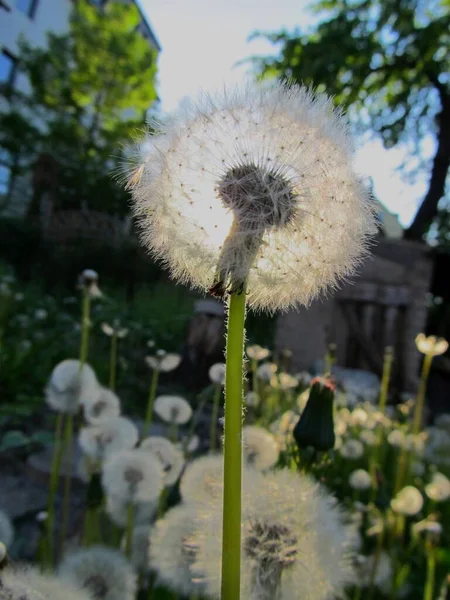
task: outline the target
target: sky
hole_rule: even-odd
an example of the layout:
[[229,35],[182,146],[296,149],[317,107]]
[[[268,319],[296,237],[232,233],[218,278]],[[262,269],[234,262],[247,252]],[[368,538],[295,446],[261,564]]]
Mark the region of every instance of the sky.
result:
[[[158,91],[161,101],[161,109],[165,112],[173,110],[185,96],[194,95],[201,89],[213,91],[221,87],[223,83],[243,82],[250,70],[249,64],[236,67],[237,62],[250,56],[274,53],[274,47],[265,40],[246,41],[253,30],[278,31],[283,28],[291,30],[298,25],[303,30],[313,25],[315,18],[306,9],[306,0],[140,0],[140,4],[147,16],[154,32],[162,47],[159,63],[159,84]],[[427,176],[418,178],[414,186],[403,181],[396,169],[403,159],[404,151],[398,147],[388,151],[384,149],[380,139],[367,142],[357,141],[358,148],[355,158],[355,168],[360,174],[373,176],[375,195],[390,211],[398,215],[401,223],[406,226],[410,223],[427,189]]]

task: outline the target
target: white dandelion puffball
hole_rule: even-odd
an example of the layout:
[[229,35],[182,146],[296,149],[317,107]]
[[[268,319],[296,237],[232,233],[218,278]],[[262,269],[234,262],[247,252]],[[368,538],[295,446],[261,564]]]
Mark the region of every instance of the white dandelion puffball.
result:
[[95,374],[92,368],[86,364],[83,365],[82,370],[80,361],[73,359],[68,359],[59,363],[53,370],[45,390],[46,400],[47,404],[53,409],[57,411],[73,414],[77,412],[82,398],[96,393],[96,389],[99,385]]
[[4,544],[4,546],[8,549],[12,543],[14,538],[14,529],[11,520],[6,512],[0,509],[0,542]]
[[189,403],[183,398],[179,396],[169,395],[164,395],[156,398],[154,404],[154,411],[163,421],[174,424],[181,425],[187,423],[190,419],[192,415],[192,409]]
[[343,457],[350,460],[357,460],[363,456],[364,452],[364,447],[361,441],[354,439],[350,439],[345,442],[340,449],[340,452]]
[[157,572],[157,581],[168,587],[174,591],[185,596],[198,595],[203,595],[204,587],[198,576],[194,577],[191,568],[196,559],[195,526],[195,510],[192,506],[181,504],[167,512],[164,518],[157,521],[154,526],[150,540],[150,568]]
[[[241,598],[292,600],[297,597],[303,600],[326,600],[340,596],[353,577],[352,561],[354,548],[357,541],[356,527],[347,523],[347,517],[334,498],[311,478],[284,470],[272,472],[264,475],[248,469],[243,480],[241,546]],[[196,536],[198,546],[197,559],[193,569],[204,575],[208,593],[213,597],[220,597],[222,510],[222,500],[208,502],[198,514]]]
[[207,502],[212,499],[219,497],[222,493],[223,471],[223,456],[218,454],[200,457],[188,464],[182,476],[180,484],[180,493],[183,501],[192,503]]
[[184,465],[184,456],[181,450],[166,438],[159,436],[150,436],[142,441],[140,445],[140,450],[147,450],[159,460],[163,470],[163,480],[165,485],[173,485],[177,480],[180,475]]
[[388,435],[387,440],[390,445],[400,448],[402,448],[406,446],[406,437],[405,433],[401,430],[397,429],[393,429]]
[[160,461],[150,453],[138,449],[114,453],[106,461],[103,466],[102,483],[106,493],[117,497],[121,497],[131,503],[153,502],[157,500],[163,486],[163,470]]
[[214,383],[224,385],[225,379],[225,364],[221,363],[216,363],[210,367],[208,372],[210,380]]
[[155,356],[147,356],[145,359],[149,367],[155,370],[163,372],[169,372],[174,370],[178,367],[181,362],[182,357],[178,354],[172,353],[167,353],[163,351]]
[[255,407],[259,404],[260,400],[259,396],[256,392],[250,391],[245,395],[244,401],[245,403],[248,407]]
[[394,512],[408,516],[413,516],[420,512],[424,504],[423,496],[417,488],[413,486],[405,486],[391,501],[391,507]]
[[280,83],[270,87],[250,84],[242,88],[228,89],[216,97],[205,94],[196,101],[188,101],[162,124],[155,124],[155,134],[147,137],[141,145],[139,161],[127,183],[132,192],[135,213],[140,223],[143,243],[170,268],[173,277],[203,290],[209,289],[221,297],[227,288],[237,292],[248,282],[249,305],[270,310],[308,303],[322,290],[336,286],[339,280],[350,275],[366,253],[367,239],[376,229],[367,190],[353,171],[348,127],[339,110],[334,109],[331,99],[323,94],[314,95],[308,88]]
[[139,436],[137,428],[132,421],[123,417],[108,418],[98,423],[98,425],[92,425],[82,428],[79,435],[79,444],[83,452],[91,458],[102,460],[110,454],[124,450],[133,448],[137,443]]
[[121,409],[120,401],[116,394],[109,389],[101,387],[95,396],[91,396],[85,399],[83,403],[84,416],[87,422],[92,425],[95,425],[104,420],[110,418],[119,417]]
[[259,361],[266,359],[270,354],[269,349],[268,349],[256,344],[247,346],[246,351],[247,356],[252,360]]
[[[118,496],[111,495],[107,495],[106,500],[106,511],[111,521],[121,528],[125,528],[127,524],[129,502],[122,495]],[[153,502],[134,503],[134,521],[135,525],[149,525],[156,513],[158,506],[158,501]]]
[[350,474],[349,479],[349,484],[353,489],[358,490],[368,490],[371,486],[371,476],[366,470],[362,469],[357,469]]
[[0,599],[6,600],[96,600],[91,594],[79,584],[68,582],[62,582],[60,579],[48,574],[41,573],[35,568],[19,566],[21,567],[9,567],[1,571],[0,580]]
[[89,548],[77,550],[65,556],[58,568],[58,575],[62,581],[77,585],[87,590],[95,599],[108,600],[134,600],[137,589],[137,577],[130,564],[121,553],[117,550],[100,546],[94,546]]
[[257,426],[245,426],[242,431],[243,445],[243,454],[245,463],[249,466],[253,467],[258,470],[262,471],[270,468],[277,463],[279,456],[279,449],[278,444],[274,436],[264,428]]
[[426,533],[431,534],[435,536],[440,536],[443,531],[443,527],[439,522],[435,521],[430,518],[425,519],[412,525],[413,533],[417,535],[421,533]]
[[433,474],[432,480],[429,484],[425,486],[425,491],[428,497],[436,502],[442,502],[448,500],[450,497],[450,480],[443,474],[438,472]]

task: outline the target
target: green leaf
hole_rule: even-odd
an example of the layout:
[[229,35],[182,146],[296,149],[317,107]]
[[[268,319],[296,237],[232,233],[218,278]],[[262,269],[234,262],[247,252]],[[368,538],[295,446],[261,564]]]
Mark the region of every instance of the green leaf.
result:
[[1,440],[0,445],[0,452],[28,445],[30,443],[30,439],[21,432],[22,431],[14,430],[5,433]]

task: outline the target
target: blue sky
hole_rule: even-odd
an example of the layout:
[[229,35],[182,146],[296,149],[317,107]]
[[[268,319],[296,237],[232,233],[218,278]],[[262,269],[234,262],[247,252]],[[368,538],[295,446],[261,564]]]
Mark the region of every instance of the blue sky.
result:
[[[307,12],[305,0],[139,0],[163,48],[159,60],[159,92],[164,112],[172,110],[184,96],[194,94],[200,89],[215,90],[225,82],[238,82],[244,79],[249,70],[248,66],[234,67],[237,62],[251,55],[268,54],[274,50],[271,44],[262,40],[246,41],[252,30],[275,31],[285,27],[291,30],[297,25],[304,29],[312,26],[315,18]],[[360,173],[373,176],[376,196],[393,212],[399,215],[400,221],[405,225],[409,224],[427,188],[427,176],[418,179],[414,185],[407,184],[395,170],[405,154],[399,147],[386,152],[379,139],[368,143],[361,140],[356,155],[355,167]]]

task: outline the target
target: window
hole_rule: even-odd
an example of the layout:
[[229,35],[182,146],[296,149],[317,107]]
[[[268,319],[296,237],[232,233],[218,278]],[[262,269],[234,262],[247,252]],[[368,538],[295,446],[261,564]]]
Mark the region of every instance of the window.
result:
[[0,54],[0,86],[4,85],[9,86],[13,86],[16,73],[17,69],[17,61],[15,57],[6,50],[3,50]]
[[29,18],[34,18],[36,12],[38,1],[39,0],[16,0],[16,5],[17,9],[26,14]]

